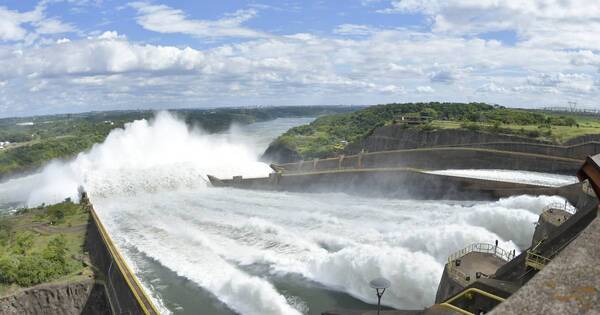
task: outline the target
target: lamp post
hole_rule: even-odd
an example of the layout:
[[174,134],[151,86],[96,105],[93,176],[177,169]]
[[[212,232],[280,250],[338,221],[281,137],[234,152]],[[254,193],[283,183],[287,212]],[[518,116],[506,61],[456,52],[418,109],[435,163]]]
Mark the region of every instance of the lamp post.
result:
[[381,298],[383,295],[386,289],[390,287],[391,283],[387,279],[381,278],[377,278],[371,281],[370,282],[370,286],[376,290],[377,298],[378,296],[377,314],[379,315],[380,311]]

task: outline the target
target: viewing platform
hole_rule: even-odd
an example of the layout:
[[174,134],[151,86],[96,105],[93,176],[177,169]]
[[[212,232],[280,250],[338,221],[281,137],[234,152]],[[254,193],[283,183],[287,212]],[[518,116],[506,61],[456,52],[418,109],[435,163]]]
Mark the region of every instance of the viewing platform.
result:
[[447,270],[451,278],[465,287],[481,277],[486,278],[495,273],[497,269],[515,257],[515,251],[507,251],[495,245],[486,243],[474,243],[451,255],[448,259]]

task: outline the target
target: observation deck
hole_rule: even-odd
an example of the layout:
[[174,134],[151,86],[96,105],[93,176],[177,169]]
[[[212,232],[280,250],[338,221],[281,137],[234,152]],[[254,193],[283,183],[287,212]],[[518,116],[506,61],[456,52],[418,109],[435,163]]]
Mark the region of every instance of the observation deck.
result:
[[486,243],[474,243],[449,256],[447,267],[448,273],[452,280],[456,281],[464,287],[469,285],[480,278],[486,278],[495,273],[498,268],[514,258],[515,252],[505,250],[495,245]]

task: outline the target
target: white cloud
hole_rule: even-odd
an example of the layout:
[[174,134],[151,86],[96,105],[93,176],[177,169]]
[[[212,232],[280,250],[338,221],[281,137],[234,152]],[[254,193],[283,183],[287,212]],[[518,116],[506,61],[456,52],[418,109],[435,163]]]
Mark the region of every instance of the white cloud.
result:
[[336,34],[341,35],[363,35],[361,36],[369,35],[374,33],[378,30],[377,29],[370,26],[365,25],[351,24],[343,24],[336,27],[333,32]]
[[216,20],[201,20],[189,19],[183,11],[169,7],[165,5],[156,5],[143,2],[135,2],[128,4],[133,8],[137,10],[138,15],[136,19],[139,25],[148,30],[161,33],[180,33],[209,38],[229,37],[246,38],[256,38],[267,37],[267,34],[242,26],[243,23],[251,19],[257,15],[257,11],[253,9],[241,10],[225,15],[223,18]]
[[[35,36],[35,34],[57,34],[77,31],[74,25],[62,23],[59,19],[45,16],[46,2],[40,2],[35,8],[34,10],[22,13],[14,10],[10,10],[5,7],[0,6],[0,41],[19,41],[24,40],[29,36]],[[29,24],[34,30],[33,34],[23,26]]]
[[421,13],[429,17],[433,32],[463,35],[470,35],[496,31],[513,31],[517,33],[522,44],[528,46],[562,48],[579,48],[600,49],[600,22],[598,18],[600,14],[600,1],[578,0],[506,0],[502,1],[492,0],[391,0],[389,8],[379,11],[383,13]]
[[502,86],[495,84],[497,83],[492,82],[488,82],[477,89],[477,92],[483,92],[502,93],[506,93],[508,90]]
[[436,91],[430,86],[419,86],[414,90],[419,93],[433,93]]
[[134,3],[138,13],[138,22],[145,27],[163,33],[175,32],[205,37],[239,37],[244,40],[227,44],[217,43],[205,49],[146,44],[130,40],[125,34],[102,30],[89,37],[40,41],[30,46],[11,43],[0,44],[0,82],[10,82],[1,88],[0,116],[12,115],[22,108],[24,112],[43,106],[49,110],[80,110],[126,108],[268,104],[369,104],[399,101],[485,101],[507,105],[532,106],[542,104],[559,104],[573,99],[583,104],[595,104],[599,94],[600,58],[596,49],[561,50],[537,45],[502,45],[497,41],[461,36],[446,32],[421,32],[408,29],[378,29],[367,25],[343,24],[322,35],[311,33],[298,33],[279,36],[263,34],[244,27],[243,23],[257,13],[239,12],[213,21],[191,19],[181,11],[164,6]]

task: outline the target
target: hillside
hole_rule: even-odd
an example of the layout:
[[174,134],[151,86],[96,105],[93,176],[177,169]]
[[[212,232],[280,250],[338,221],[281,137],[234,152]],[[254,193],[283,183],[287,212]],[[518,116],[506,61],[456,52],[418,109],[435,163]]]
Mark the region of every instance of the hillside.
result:
[[292,128],[273,142],[264,154],[263,159],[278,162],[290,162],[295,160],[331,157],[341,154],[354,153],[364,147],[364,141],[380,128],[392,126],[396,129],[411,131],[406,133],[413,136],[425,134],[422,144],[436,138],[434,134],[447,130],[468,131],[476,135],[468,138],[489,141],[510,141],[561,144],[572,143],[576,138],[592,135],[600,135],[600,120],[593,117],[555,114],[521,109],[513,109],[480,103],[409,103],[407,104],[390,104],[373,106],[359,111],[320,117],[310,124]]
[[68,281],[77,278],[89,278],[92,274],[83,249],[89,213],[79,205],[67,200],[56,205],[20,210],[14,215],[0,215],[0,297],[23,288],[47,282]]
[[[103,141],[110,131],[116,128],[123,128],[124,124],[139,119],[151,119],[155,113],[151,111],[113,111],[111,112],[100,112],[0,119],[0,179],[18,173],[32,171],[53,159],[64,159],[72,157],[81,152],[89,149],[95,144]],[[285,117],[313,117],[322,115],[349,112],[359,109],[359,107],[343,106],[286,106],[284,107],[226,108],[214,109],[188,109],[172,110],[171,112],[185,121],[191,127],[199,127],[208,132],[219,132],[227,129],[232,123],[245,124]]]

